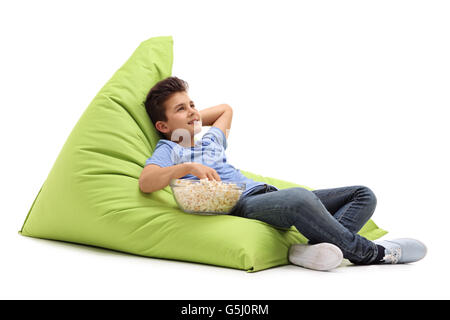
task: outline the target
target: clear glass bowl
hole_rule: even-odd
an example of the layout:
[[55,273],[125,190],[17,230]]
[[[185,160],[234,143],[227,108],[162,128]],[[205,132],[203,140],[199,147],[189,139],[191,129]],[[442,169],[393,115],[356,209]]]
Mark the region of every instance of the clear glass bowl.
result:
[[246,184],[239,182],[210,181],[207,179],[196,180],[184,179],[173,179],[170,183],[174,198],[180,209],[187,213],[209,215],[228,214],[235,205],[246,188]]

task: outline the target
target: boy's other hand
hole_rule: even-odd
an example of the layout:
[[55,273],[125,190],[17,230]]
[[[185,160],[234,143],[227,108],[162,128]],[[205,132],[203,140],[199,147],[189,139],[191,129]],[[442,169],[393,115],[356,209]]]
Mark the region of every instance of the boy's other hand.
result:
[[212,168],[199,163],[190,162],[189,164],[188,162],[189,168],[189,173],[193,175],[198,177],[200,179],[208,178],[208,180],[212,180],[221,181],[221,179],[217,172]]

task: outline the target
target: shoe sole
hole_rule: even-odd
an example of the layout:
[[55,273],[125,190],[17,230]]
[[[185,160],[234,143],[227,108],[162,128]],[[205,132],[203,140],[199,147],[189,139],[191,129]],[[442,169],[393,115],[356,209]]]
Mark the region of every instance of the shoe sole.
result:
[[325,271],[333,269],[337,267],[342,263],[343,257],[342,251],[336,246],[330,243],[318,243],[320,244],[311,245],[295,244],[290,247],[289,254],[289,261],[293,264],[310,269],[322,271]]

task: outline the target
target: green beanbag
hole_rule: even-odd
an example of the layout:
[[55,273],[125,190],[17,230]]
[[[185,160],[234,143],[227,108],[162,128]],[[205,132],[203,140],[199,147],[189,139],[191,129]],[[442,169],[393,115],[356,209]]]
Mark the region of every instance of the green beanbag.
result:
[[[143,105],[149,89],[159,81],[171,75],[173,60],[173,36],[161,36],[143,41],[128,60],[112,77],[95,97],[74,127],[32,205],[20,233],[32,237],[59,240],[111,249],[143,256],[188,261],[254,271],[262,270],[274,266],[288,264],[287,255],[289,246],[294,243],[305,243],[306,239],[293,227],[288,230],[281,230],[259,221],[232,216],[201,216],[186,214],[178,208],[169,187],[150,194],[140,192],[138,180],[147,158],[151,155],[160,137],[149,120]],[[281,189],[301,185],[262,176],[241,170],[247,177],[274,185]],[[369,221],[359,233],[370,239],[378,238],[386,232]]]

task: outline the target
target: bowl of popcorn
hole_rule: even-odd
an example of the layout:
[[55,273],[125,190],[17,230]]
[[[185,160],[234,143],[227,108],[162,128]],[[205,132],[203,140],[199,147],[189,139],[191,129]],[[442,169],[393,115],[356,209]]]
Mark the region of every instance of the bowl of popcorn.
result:
[[181,179],[174,179],[170,181],[170,185],[175,200],[178,205],[184,212],[189,213],[207,215],[228,214],[238,201],[241,195],[245,190],[246,184],[237,182],[228,182],[204,179],[199,180]]

